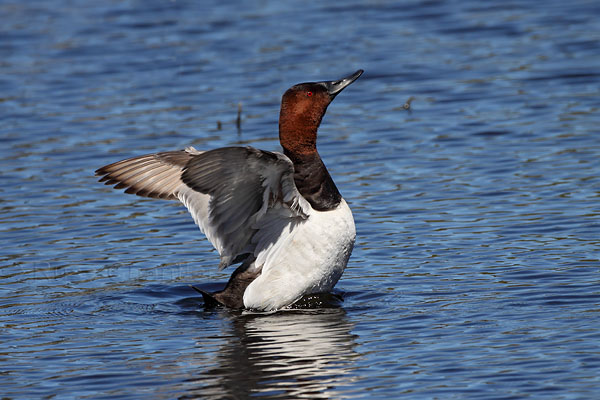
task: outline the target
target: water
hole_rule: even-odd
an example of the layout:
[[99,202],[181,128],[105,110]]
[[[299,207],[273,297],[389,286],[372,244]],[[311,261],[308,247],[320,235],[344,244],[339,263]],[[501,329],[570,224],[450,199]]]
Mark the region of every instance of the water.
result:
[[[107,1],[95,4],[76,1],[0,2],[0,143],[0,241],[0,384],[3,398],[299,398],[485,398],[588,399],[600,396],[600,180],[599,157],[600,95],[600,8],[595,1],[554,1],[346,2],[335,5],[280,2]],[[205,309],[191,283],[209,291],[221,288],[231,271],[217,272],[217,256],[180,204],[128,196],[95,182],[94,169],[126,157],[192,145],[204,149],[243,144],[276,151],[279,96],[292,84],[309,80],[335,79],[362,67],[367,72],[332,103],[320,131],[319,152],[354,212],[358,234],[356,248],[333,299],[321,307],[260,314]],[[236,126],[238,102],[243,106],[240,130]]]

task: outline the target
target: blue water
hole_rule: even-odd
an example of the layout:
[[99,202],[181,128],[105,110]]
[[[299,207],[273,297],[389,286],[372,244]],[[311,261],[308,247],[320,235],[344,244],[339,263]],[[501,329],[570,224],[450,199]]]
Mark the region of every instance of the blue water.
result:
[[[223,398],[378,398],[590,399],[600,397],[600,9],[597,1],[467,1],[334,2],[106,1],[0,1],[0,327],[0,395],[4,398],[218,399]],[[126,195],[96,182],[95,168],[127,157],[192,145],[203,150],[229,145],[249,145],[277,151],[277,121],[280,96],[292,83],[338,78],[363,67],[367,72],[332,103],[320,131],[319,151],[354,213],[358,234],[355,251],[335,293],[341,300],[326,301],[320,307],[263,314],[204,309],[201,297],[189,287],[219,290],[232,271],[217,271],[218,257],[180,204]],[[241,104],[241,124],[235,124]]]

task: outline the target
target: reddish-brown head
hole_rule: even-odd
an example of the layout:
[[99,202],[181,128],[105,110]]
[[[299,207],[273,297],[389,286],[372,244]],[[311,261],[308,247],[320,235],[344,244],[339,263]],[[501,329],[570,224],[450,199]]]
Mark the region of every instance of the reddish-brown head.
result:
[[329,104],[343,89],[353,82],[362,74],[364,70],[359,70],[351,75],[336,81],[311,82],[294,85],[283,94],[279,122],[279,134],[280,142],[286,154],[309,154],[316,151],[317,130]]

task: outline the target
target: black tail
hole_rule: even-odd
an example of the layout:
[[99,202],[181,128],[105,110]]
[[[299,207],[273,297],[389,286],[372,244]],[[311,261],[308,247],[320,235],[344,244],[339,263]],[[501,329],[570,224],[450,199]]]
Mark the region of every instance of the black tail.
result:
[[219,306],[223,306],[223,304],[218,301],[213,295],[194,286],[190,286],[202,295],[204,302],[205,307],[208,308],[214,308]]

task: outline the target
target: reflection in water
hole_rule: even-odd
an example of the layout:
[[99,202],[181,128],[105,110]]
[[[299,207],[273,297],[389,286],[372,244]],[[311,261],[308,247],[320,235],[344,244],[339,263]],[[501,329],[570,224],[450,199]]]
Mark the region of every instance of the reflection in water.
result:
[[[268,314],[246,313],[232,317],[231,332],[226,332],[221,339],[224,343],[219,350],[215,363],[217,367],[204,371],[197,381],[202,382],[201,387],[189,393],[192,397],[246,398],[251,395],[258,395],[270,397],[299,398],[329,398],[336,397],[334,391],[351,382],[352,378],[349,374],[354,360],[359,356],[354,350],[356,344],[351,333],[353,326],[347,319],[343,308],[314,310],[293,310]],[[199,350],[204,346],[199,343]]]

